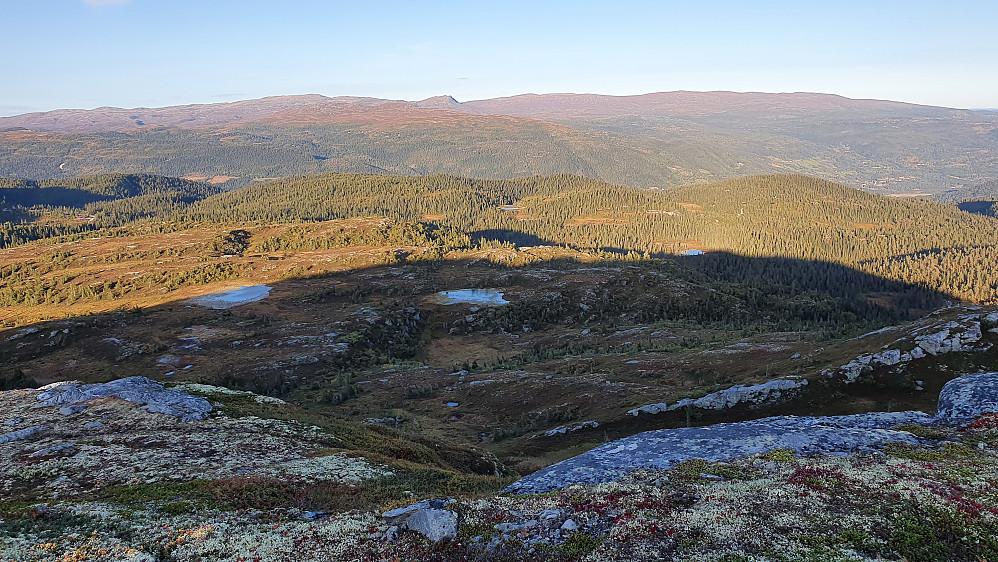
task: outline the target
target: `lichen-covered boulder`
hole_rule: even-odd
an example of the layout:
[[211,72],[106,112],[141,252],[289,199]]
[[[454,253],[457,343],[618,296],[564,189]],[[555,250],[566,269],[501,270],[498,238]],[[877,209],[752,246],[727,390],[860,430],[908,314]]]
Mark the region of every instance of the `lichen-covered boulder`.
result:
[[962,376],[948,382],[943,388],[940,394],[937,412],[937,419],[970,419],[987,412],[998,412],[998,372],[989,372]]
[[[441,540],[456,537],[458,529],[458,516],[457,512],[444,508],[456,500],[450,499],[448,500],[424,500],[411,505],[395,509],[382,514],[382,518],[388,523],[394,525],[393,529],[402,530],[408,530],[420,533],[432,541],[437,542]],[[396,532],[390,531],[388,536],[393,537]]]

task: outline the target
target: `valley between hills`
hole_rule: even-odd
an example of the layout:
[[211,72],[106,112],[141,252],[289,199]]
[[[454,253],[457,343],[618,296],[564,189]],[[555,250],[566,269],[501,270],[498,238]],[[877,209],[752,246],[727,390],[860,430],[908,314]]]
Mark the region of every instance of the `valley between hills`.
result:
[[998,439],[998,192],[996,114],[826,95],[668,92],[640,96],[528,95],[460,103],[446,96],[414,102],[300,95],[171,108],[65,110],[0,119],[0,560],[724,560],[998,560],[998,497],[995,480]]

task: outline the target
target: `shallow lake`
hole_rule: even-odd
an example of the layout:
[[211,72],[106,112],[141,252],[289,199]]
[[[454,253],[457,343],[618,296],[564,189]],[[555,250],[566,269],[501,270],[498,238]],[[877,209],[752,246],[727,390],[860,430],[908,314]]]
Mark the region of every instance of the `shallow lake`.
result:
[[493,289],[461,289],[457,290],[443,291],[436,294],[436,301],[440,304],[446,305],[457,304],[475,304],[489,306],[499,306],[507,304],[511,302],[503,298],[504,293]]
[[192,303],[209,308],[216,309],[226,309],[240,305],[259,301],[267,297],[272,288],[264,285],[255,285],[253,286],[244,286],[237,289],[215,293],[205,295],[191,299]]

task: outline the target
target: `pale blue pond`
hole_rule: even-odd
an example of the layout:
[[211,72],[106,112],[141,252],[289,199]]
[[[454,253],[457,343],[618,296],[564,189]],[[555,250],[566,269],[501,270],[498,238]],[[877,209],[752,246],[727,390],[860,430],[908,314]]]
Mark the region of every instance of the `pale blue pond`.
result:
[[443,291],[436,294],[436,301],[440,304],[446,305],[459,304],[473,304],[489,306],[499,306],[507,304],[511,302],[503,298],[504,293],[493,289],[461,289],[457,290]]
[[245,286],[232,290],[204,295],[190,300],[195,304],[209,308],[216,309],[226,309],[240,305],[259,301],[267,297],[272,288],[264,285],[255,285],[253,286]]

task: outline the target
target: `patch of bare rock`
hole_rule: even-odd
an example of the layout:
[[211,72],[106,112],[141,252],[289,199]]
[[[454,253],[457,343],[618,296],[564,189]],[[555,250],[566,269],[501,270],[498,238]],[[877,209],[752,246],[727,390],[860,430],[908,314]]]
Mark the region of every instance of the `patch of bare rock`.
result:
[[78,382],[60,382],[40,388],[36,398],[40,403],[34,407],[49,407],[60,406],[63,414],[70,415],[86,409],[86,402],[101,397],[116,397],[129,402],[140,404],[143,410],[176,416],[184,421],[200,420],[206,418],[212,410],[212,406],[206,399],[193,396],[183,391],[167,389],[153,380],[143,377],[130,377],[103,383],[82,385]]
[[[905,337],[897,340],[878,353],[861,355],[838,368],[825,370],[822,374],[830,378],[840,379],[847,384],[853,383],[861,376],[877,367],[904,364],[931,356],[936,356],[956,352],[988,351],[993,344],[981,342],[983,335],[982,323],[986,325],[998,324],[998,312],[988,314],[971,312],[959,315],[955,320],[939,323],[934,323],[917,328]],[[862,337],[882,332],[878,331]]]
[[695,399],[686,398],[672,404],[662,403],[645,405],[628,411],[630,415],[636,416],[640,414],[656,414],[686,408],[695,408],[709,410],[719,410],[731,408],[741,404],[756,405],[777,400],[786,394],[804,388],[809,382],[805,379],[783,379],[770,381],[756,385],[738,385]]
[[735,423],[723,423],[710,426],[649,431],[609,443],[531,474],[507,487],[505,491],[517,493],[545,493],[574,484],[599,484],[615,481],[638,469],[666,470],[684,461],[695,459],[720,461],[762,453],[776,449],[789,449],[800,455],[840,455],[863,451],[876,451],[888,443],[931,445],[927,440],[897,428],[904,424],[929,424],[952,425],[985,412],[998,412],[998,373],[980,373],[960,377],[949,382],[942,390],[936,417],[917,411],[888,413],[880,412],[843,416],[816,417],[780,416]]

